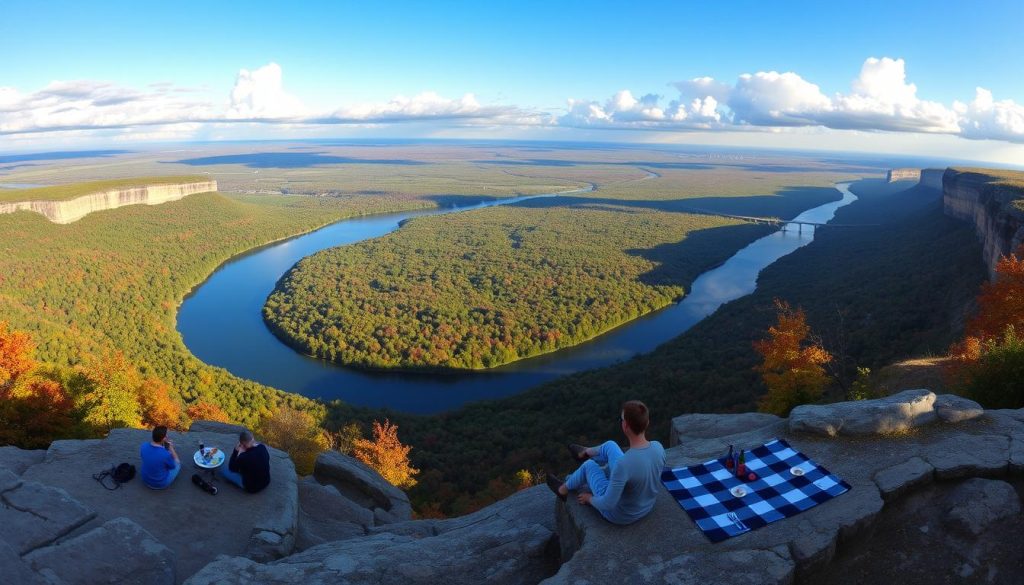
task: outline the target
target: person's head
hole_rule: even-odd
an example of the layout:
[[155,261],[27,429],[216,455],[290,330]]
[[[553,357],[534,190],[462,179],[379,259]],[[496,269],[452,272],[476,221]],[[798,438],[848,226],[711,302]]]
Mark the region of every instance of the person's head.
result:
[[166,426],[156,426],[152,432],[152,441],[155,443],[159,443],[163,442],[166,437],[168,430]]
[[245,430],[240,433],[239,438],[240,444],[246,447],[251,446],[255,441],[253,434],[249,430]]
[[636,400],[624,402],[621,409],[621,417],[623,425],[623,431],[638,436],[644,434],[648,427],[650,421],[648,408],[643,402]]

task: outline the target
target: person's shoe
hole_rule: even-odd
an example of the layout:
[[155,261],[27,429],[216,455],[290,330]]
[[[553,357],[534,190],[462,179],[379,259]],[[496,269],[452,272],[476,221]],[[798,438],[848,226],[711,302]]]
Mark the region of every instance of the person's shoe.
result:
[[567,500],[567,494],[562,494],[558,491],[562,485],[562,483],[557,477],[550,473],[547,473],[546,479],[546,483],[550,490],[564,502]]
[[567,446],[569,451],[574,459],[579,462],[584,462],[591,458],[587,452],[587,448],[581,445],[573,443]]

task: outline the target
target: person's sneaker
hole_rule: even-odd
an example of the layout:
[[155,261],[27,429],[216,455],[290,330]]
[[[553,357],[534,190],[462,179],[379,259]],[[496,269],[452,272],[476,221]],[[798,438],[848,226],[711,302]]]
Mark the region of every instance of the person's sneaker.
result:
[[591,458],[587,452],[587,448],[581,445],[573,443],[567,446],[569,451],[574,459],[579,462],[583,462]]
[[562,483],[556,476],[548,472],[546,478],[546,483],[550,490],[564,502],[567,500],[567,494],[561,494],[559,491],[560,486],[561,488]]

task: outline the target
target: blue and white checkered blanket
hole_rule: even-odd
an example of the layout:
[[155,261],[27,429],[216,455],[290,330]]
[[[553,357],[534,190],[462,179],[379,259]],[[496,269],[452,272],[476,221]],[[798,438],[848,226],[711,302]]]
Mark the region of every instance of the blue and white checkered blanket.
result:
[[[665,469],[662,475],[662,482],[691,518],[713,543],[757,529],[778,520],[792,516],[842,494],[851,489],[848,484],[791,447],[784,440],[775,439],[746,453],[746,468],[757,475],[758,479],[752,482],[739,480],[724,465],[725,458],[709,461],[699,465],[676,469]],[[738,498],[732,491],[741,486],[747,493]]]

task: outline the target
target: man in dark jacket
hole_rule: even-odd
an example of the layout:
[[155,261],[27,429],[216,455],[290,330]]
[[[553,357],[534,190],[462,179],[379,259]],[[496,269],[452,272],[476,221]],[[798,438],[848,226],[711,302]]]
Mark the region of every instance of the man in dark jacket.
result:
[[225,479],[250,493],[256,493],[264,489],[270,482],[270,469],[269,452],[265,445],[256,442],[251,432],[243,431],[240,435],[239,444],[235,447],[227,466],[221,469],[221,474]]

